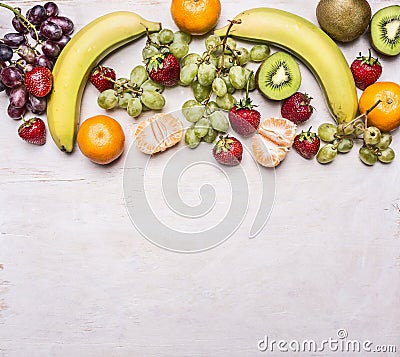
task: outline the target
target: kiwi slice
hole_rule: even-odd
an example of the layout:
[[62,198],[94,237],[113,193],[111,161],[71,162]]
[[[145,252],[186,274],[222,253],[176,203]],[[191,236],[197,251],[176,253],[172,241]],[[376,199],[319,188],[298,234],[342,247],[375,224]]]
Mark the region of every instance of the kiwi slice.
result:
[[276,52],[265,60],[260,66],[256,75],[256,81],[258,89],[268,98],[274,100],[281,100],[287,98],[293,94],[299,89],[301,82],[301,75],[299,66],[292,56],[284,52]]
[[397,56],[400,52],[400,5],[394,5],[383,8],[375,13],[370,24],[370,37],[372,46],[380,53],[391,56]]

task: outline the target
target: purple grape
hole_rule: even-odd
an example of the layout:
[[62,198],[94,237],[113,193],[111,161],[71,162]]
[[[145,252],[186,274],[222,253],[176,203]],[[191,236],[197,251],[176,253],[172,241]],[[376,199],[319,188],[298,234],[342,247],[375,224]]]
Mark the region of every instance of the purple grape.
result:
[[36,55],[35,50],[32,48],[24,44],[18,48],[17,53],[20,57],[24,59],[27,63],[34,63]]
[[12,48],[4,44],[0,44],[0,61],[9,61],[11,60],[13,56],[13,52]]
[[18,33],[9,33],[5,35],[3,39],[4,44],[7,45],[12,48],[17,48],[22,44],[26,43],[27,41],[26,36],[25,38],[24,34]]
[[22,74],[20,70],[19,70],[14,66],[8,66],[10,67],[3,68],[1,72],[0,79],[3,83],[5,85],[10,88],[13,88],[18,86],[22,84]]
[[69,41],[70,41],[71,37],[67,35],[63,35],[61,39],[57,41],[52,41],[55,43],[60,47],[60,50],[62,50]]
[[47,107],[47,101],[45,97],[40,98],[36,97],[31,94],[29,94],[29,99],[27,105],[27,107],[33,114],[38,115],[42,114],[46,109]]
[[37,25],[43,22],[47,18],[46,11],[44,7],[40,5],[35,5],[27,12],[27,16],[28,21],[35,25]]
[[0,81],[0,92],[3,92],[6,88],[6,86],[2,83],[4,82]]
[[49,40],[48,40],[44,42],[42,46],[42,51],[45,56],[51,59],[57,58],[61,51],[61,50],[58,44]]
[[25,34],[29,32],[29,30],[24,26],[23,25],[20,21],[16,15],[12,20],[12,25],[17,32],[20,33]]
[[61,28],[64,35],[69,35],[73,32],[74,28],[74,24],[69,18],[62,16],[51,16],[53,17],[49,17],[48,20],[54,23],[55,23]]
[[26,89],[24,85],[22,85],[12,89],[10,93],[10,103],[13,107],[17,108],[21,108],[25,106],[27,103],[28,98],[28,94]]
[[36,42],[39,38],[39,40],[43,41],[47,39],[40,31],[39,29],[36,29],[36,33],[33,29],[30,32],[31,39],[32,37]]
[[58,25],[55,23],[48,20],[45,20],[40,27],[40,33],[48,39],[55,41],[60,40],[63,34],[62,28]]
[[48,58],[44,55],[39,55],[41,56],[37,56],[35,60],[35,66],[41,66],[49,68],[51,70],[53,69],[54,63]]
[[24,114],[26,113],[26,109],[25,107],[19,108],[17,108],[13,106],[10,104],[7,109],[7,112],[10,118],[11,117],[13,119],[21,119]]
[[53,2],[48,2],[44,4],[44,7],[46,11],[46,14],[48,17],[53,16],[57,16],[59,11],[59,9],[57,5]]

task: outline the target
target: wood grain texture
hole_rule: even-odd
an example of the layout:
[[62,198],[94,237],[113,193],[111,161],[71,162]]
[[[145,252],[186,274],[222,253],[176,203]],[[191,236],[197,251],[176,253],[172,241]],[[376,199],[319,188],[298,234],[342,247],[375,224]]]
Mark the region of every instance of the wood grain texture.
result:
[[[152,245],[134,229],[125,207],[122,180],[124,161],[137,124],[121,110],[111,113],[124,127],[127,138],[126,151],[121,159],[104,168],[87,161],[77,149],[70,156],[60,152],[51,141],[41,148],[21,142],[16,133],[19,123],[6,117],[7,98],[1,93],[0,168],[0,356],[13,357],[31,356],[250,356],[257,355],[257,341],[267,335],[274,339],[325,339],[336,336],[337,329],[346,328],[351,338],[368,339],[377,344],[396,344],[400,351],[400,288],[400,213],[394,205],[400,202],[399,159],[391,164],[368,168],[359,163],[356,151],[338,158],[334,164],[323,167],[314,161],[307,162],[292,151],[276,172],[276,198],[271,217],[260,236],[252,240],[247,239],[252,219],[251,213],[236,233],[221,246],[200,254],[175,254]],[[176,29],[169,14],[169,1],[90,1],[59,0],[61,12],[74,20],[77,29],[100,15],[117,10],[132,10],[151,20],[160,20],[166,28]],[[219,26],[246,8],[269,6],[291,11],[316,22],[314,11],[317,0],[299,1],[222,0],[223,9]],[[142,40],[129,45],[107,57],[103,63],[115,67],[120,76],[127,76],[134,65],[141,62]],[[316,129],[320,122],[331,121],[317,82],[302,64],[302,90],[312,94],[317,109],[310,124]],[[166,89],[166,112],[177,109],[191,94],[188,88]],[[81,117],[85,118],[101,112],[96,103],[96,91],[88,85],[84,94]],[[341,47],[348,61],[370,46],[366,35],[351,44]],[[400,82],[397,58],[383,58],[384,68],[382,79]],[[253,95],[264,117],[279,116],[279,105]],[[1,31],[8,27],[12,16],[1,8]],[[370,1],[373,12],[395,1]],[[192,41],[191,51],[202,51],[204,37]],[[39,1],[8,1],[25,9]],[[400,153],[400,135],[395,131],[393,148]],[[203,172],[198,180],[212,180],[208,172]],[[197,188],[186,192],[195,202]],[[333,356],[330,351],[313,356]],[[251,204],[250,213],[257,208]]]

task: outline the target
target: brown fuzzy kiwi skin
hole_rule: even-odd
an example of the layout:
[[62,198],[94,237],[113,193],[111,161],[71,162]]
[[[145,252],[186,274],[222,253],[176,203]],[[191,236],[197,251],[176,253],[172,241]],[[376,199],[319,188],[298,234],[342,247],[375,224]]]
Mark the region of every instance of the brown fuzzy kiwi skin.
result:
[[372,11],[368,1],[364,0],[320,0],[316,9],[316,14],[320,27],[332,38],[337,41],[346,43],[354,40],[361,36],[367,29],[371,19]]

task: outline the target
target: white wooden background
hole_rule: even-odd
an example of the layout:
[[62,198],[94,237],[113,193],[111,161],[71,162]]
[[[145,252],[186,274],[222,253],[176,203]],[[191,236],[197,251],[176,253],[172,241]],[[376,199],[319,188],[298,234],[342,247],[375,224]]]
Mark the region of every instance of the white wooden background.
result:
[[[345,328],[351,338],[368,339],[377,344],[397,344],[397,354],[375,354],[381,356],[399,356],[400,346],[399,274],[400,270],[400,212],[395,206],[400,200],[399,158],[390,165],[367,168],[358,161],[356,150],[324,167],[314,161],[307,162],[292,151],[277,170],[276,201],[269,222],[260,236],[252,240],[246,238],[252,219],[247,219],[233,237],[219,247],[200,254],[175,254],[152,245],[135,231],[124,205],[122,183],[124,157],[106,168],[90,163],[77,149],[70,156],[60,152],[50,139],[44,147],[36,147],[20,141],[16,133],[18,123],[6,116],[7,99],[1,93],[0,168],[0,356],[257,356],[257,341],[267,335],[273,339],[324,339],[336,336],[336,329]],[[62,13],[74,19],[77,29],[100,15],[116,10],[136,11],[148,19],[162,21],[164,27],[176,29],[169,13],[169,1],[59,0]],[[316,0],[298,1],[222,0],[221,26],[240,11],[257,6],[271,6],[292,11],[315,22]],[[140,61],[143,39],[116,52],[103,61],[125,76]],[[308,70],[301,66],[304,79],[301,89],[313,95],[316,111],[311,122],[315,129],[322,122],[330,120],[318,85]],[[88,85],[83,100],[82,119],[102,112],[96,105],[96,91]],[[399,57],[383,60],[384,69],[382,79],[400,82]],[[180,88],[166,91],[167,103],[165,111],[177,109],[190,92]],[[361,51],[365,53],[369,45],[366,34],[360,39],[342,48],[349,62]],[[112,114],[125,128],[128,149],[136,123],[121,110]],[[256,96],[264,117],[278,115],[279,107]],[[0,31],[4,34],[10,27],[11,14],[1,9]],[[371,1],[373,12],[396,1]],[[39,1],[8,1],[25,9]],[[393,146],[400,155],[400,135],[395,131]],[[203,48],[201,37],[192,42],[192,50]],[[333,356],[333,352],[324,352],[314,356]]]

